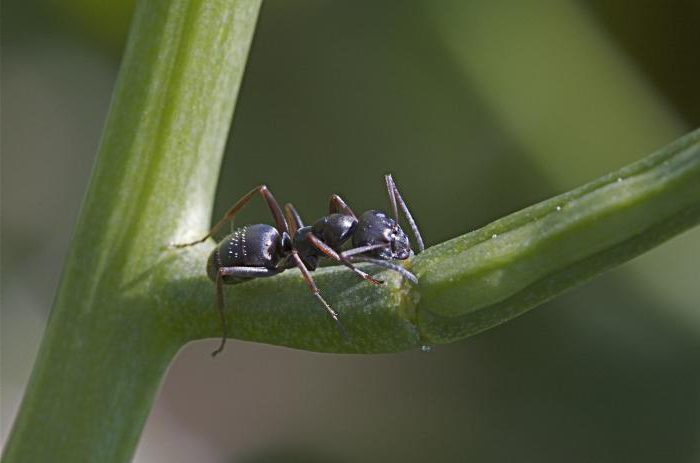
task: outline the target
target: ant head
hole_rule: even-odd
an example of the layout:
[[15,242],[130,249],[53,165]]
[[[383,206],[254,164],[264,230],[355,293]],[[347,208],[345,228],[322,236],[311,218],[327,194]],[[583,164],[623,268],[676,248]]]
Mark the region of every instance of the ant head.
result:
[[390,259],[406,260],[409,256],[410,258],[411,250],[409,239],[398,223],[394,222],[393,226],[385,228],[385,235],[387,240],[390,244],[389,248],[385,250],[391,253]]
[[411,249],[409,239],[398,223],[384,212],[377,210],[368,210],[360,216],[358,225],[353,237],[353,247],[370,246],[382,246],[377,249],[368,251],[366,255],[385,260],[404,260],[410,257],[411,253]]

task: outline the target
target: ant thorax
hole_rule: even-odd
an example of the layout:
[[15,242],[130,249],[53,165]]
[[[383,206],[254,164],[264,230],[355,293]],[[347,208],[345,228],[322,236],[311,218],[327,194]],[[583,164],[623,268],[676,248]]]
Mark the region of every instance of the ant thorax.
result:
[[311,232],[334,250],[339,251],[341,246],[351,237],[355,230],[358,222],[356,218],[350,215],[337,213],[333,213],[323,217],[314,223],[311,228]]
[[[312,233],[312,226],[306,226],[297,230],[293,239],[293,248],[297,250],[306,268],[313,271],[318,267],[319,262],[319,258],[323,256],[323,253],[316,248],[307,240],[307,236]],[[288,268],[294,267],[294,263],[291,259],[288,263]]]

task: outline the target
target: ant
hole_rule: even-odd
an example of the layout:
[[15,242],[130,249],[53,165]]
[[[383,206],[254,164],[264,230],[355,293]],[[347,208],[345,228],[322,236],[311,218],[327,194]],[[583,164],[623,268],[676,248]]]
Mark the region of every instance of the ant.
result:
[[[330,196],[329,213],[310,226],[305,226],[291,202],[286,204],[283,213],[278,203],[266,185],[261,185],[251,190],[232,206],[204,237],[192,242],[174,245],[179,248],[198,244],[213,236],[225,223],[230,221],[257,193],[265,200],[274,218],[275,227],[265,224],[247,225],[237,229],[220,241],[208,258],[207,275],[216,285],[216,305],[221,318],[222,334],[220,345],[211,355],[215,356],[223,350],[226,341],[227,327],[224,313],[223,284],[234,284],[255,278],[274,276],[293,267],[299,268],[309,289],[335,322],[343,338],[347,340],[347,335],[337,313],[321,295],[309,271],[317,270],[319,257],[329,258],[347,267],[360,277],[372,284],[379,285],[384,284],[355,266],[354,262],[368,262],[397,272],[404,278],[415,284],[418,280],[411,272],[390,261],[407,259],[412,253],[408,237],[400,227],[398,214],[399,206],[410,226],[416,242],[417,252],[424,251],[424,244],[415,222],[397,188],[390,173],[385,179],[392,210],[393,218],[378,210],[368,210],[358,217],[336,193]],[[353,247],[343,252],[341,248],[350,239]]]

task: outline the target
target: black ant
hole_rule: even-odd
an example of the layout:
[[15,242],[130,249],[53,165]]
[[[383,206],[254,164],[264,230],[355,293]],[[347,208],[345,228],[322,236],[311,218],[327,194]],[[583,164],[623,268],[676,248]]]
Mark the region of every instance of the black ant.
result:
[[[326,257],[346,266],[359,276],[372,284],[379,285],[384,283],[354,266],[353,262],[367,262],[393,270],[412,283],[417,283],[416,277],[406,269],[389,261],[407,259],[412,252],[408,238],[398,223],[398,207],[402,211],[410,226],[416,241],[417,253],[424,250],[423,241],[416,225],[390,174],[385,179],[394,218],[379,210],[370,210],[357,217],[346,203],[338,195],[332,194],[329,203],[329,213],[310,226],[305,226],[292,203],[285,204],[285,214],[266,185],[260,185],[246,194],[228,210],[222,219],[201,239],[189,243],[174,245],[178,247],[186,247],[203,242],[217,232],[226,222],[230,221],[256,194],[260,194],[267,203],[275,222],[275,227],[265,224],[248,225],[237,229],[223,239],[212,252],[207,263],[207,273],[210,279],[216,283],[216,303],[222,322],[222,337],[220,345],[211,355],[215,356],[223,350],[227,336],[224,312],[223,284],[233,284],[256,278],[273,276],[296,266],[301,272],[308,287],[333,319],[343,337],[347,340],[347,335],[337,313],[322,297],[309,272],[317,269],[319,257]],[[341,246],[351,238],[352,248],[341,252]]]

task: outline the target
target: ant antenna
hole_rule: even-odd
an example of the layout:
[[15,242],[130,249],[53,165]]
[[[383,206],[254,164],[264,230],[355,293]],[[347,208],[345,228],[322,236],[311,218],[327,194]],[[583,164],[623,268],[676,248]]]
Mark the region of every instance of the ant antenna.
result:
[[395,186],[391,174],[385,175],[385,180],[388,193],[394,218],[397,224],[399,221],[396,198],[395,195]]
[[425,248],[423,241],[417,226],[393,179],[391,174],[384,175],[395,218],[398,223],[397,201],[413,233],[416,240],[417,248],[417,253],[422,252]]

